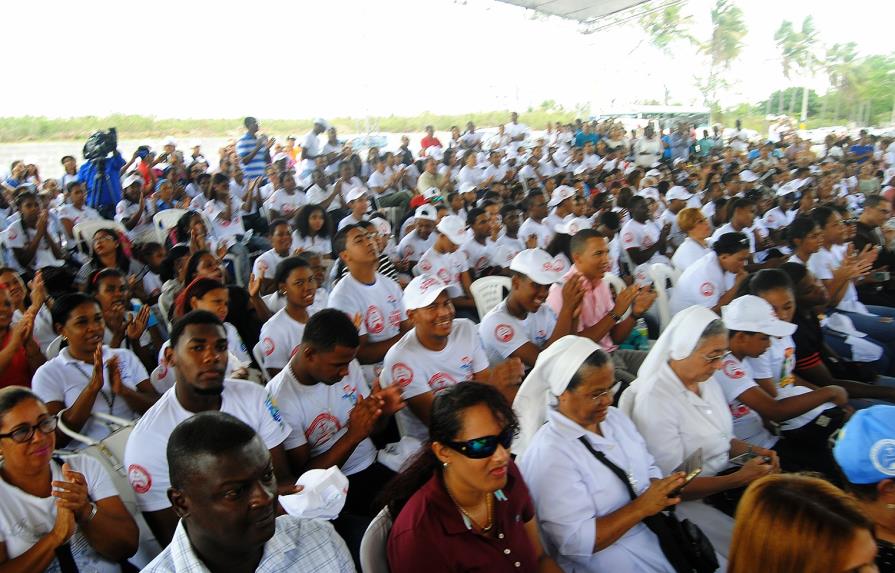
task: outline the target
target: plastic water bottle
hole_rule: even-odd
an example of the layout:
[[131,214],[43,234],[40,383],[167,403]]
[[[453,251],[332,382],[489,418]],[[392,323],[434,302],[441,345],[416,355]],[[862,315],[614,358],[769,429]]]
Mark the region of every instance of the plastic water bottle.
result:
[[642,350],[649,347],[649,334],[648,327],[643,317],[637,319],[635,323],[634,330],[638,335],[638,342]]

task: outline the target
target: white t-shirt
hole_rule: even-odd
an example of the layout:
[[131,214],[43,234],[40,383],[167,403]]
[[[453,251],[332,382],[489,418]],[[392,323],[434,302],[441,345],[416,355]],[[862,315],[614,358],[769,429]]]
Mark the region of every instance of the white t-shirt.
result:
[[[795,384],[796,379],[793,373],[796,361],[795,350],[795,344],[791,336],[771,337],[771,345],[765,353],[756,358],[746,358],[755,379],[771,379],[777,387],[777,400],[812,392],[810,388]],[[835,407],[833,403],[827,402],[814,408],[803,414],[782,422],[780,427],[784,430],[792,430],[800,428],[812,421],[825,410]]]
[[397,254],[401,261],[417,262],[426,251],[434,245],[436,235],[433,231],[426,240],[421,239],[415,229],[403,237],[397,247]]
[[[426,392],[437,393],[460,382],[472,381],[474,373],[488,369],[488,361],[474,323],[467,319],[455,319],[445,348],[440,351],[429,350],[420,344],[414,328],[406,333],[386,354],[380,379],[381,386],[385,388],[396,383],[402,388],[403,399],[408,400]],[[401,436],[412,436],[424,442],[428,436],[428,429],[409,408],[404,408],[395,415]]]
[[[651,247],[659,240],[660,234],[660,227],[654,222],[648,219],[644,224],[632,219],[624,224],[620,231],[622,249],[637,248],[645,250]],[[670,264],[669,259],[662,253],[657,250],[652,255],[647,263],[651,264],[656,263],[661,263]]]
[[67,219],[71,221],[73,225],[82,222],[92,220],[100,220],[102,217],[94,208],[84,205],[80,210],[69,203],[65,203],[55,210],[59,219]]
[[275,249],[271,249],[258,256],[253,265],[252,272],[258,280],[266,278],[273,279],[278,265],[291,255],[282,256],[277,253]]
[[434,246],[424,253],[415,268],[419,270],[419,274],[433,274],[448,285],[447,291],[450,298],[462,297],[464,293],[460,277],[461,273],[470,270],[466,257],[459,249],[451,253],[439,253]]
[[316,167],[316,157],[321,154],[321,147],[318,135],[312,130],[306,134],[301,144],[302,150],[307,152],[308,158],[303,160],[302,165],[302,171],[314,170]]
[[[136,494],[138,506],[142,512],[158,511],[171,506],[166,494],[170,483],[166,453],[167,442],[174,428],[180,423],[195,415],[179,404],[175,393],[176,387],[165,392],[137,423],[128,440],[124,459],[128,472],[128,479]],[[280,411],[266,389],[255,383],[225,378],[220,411],[232,415],[253,428],[261,438],[267,448],[271,449],[283,443],[292,430],[283,420]]]
[[767,211],[764,215],[762,219],[765,228],[775,230],[788,225],[792,222],[795,217],[796,212],[794,211],[785,212],[778,206]]
[[542,220],[542,222],[537,222],[528,217],[520,226],[517,237],[525,243],[530,235],[535,234],[538,239],[538,247],[542,249],[546,249],[555,234],[554,230]]
[[468,183],[477,187],[481,184],[484,179],[484,173],[478,166],[474,167],[465,166],[459,171],[458,180],[461,185]]
[[250,363],[251,361],[247,347],[241,338],[236,328],[232,323],[224,322],[224,325],[228,340],[228,351],[235,355],[242,363]]
[[491,246],[490,252],[492,257],[490,264],[497,267],[508,268],[515,257],[518,253],[525,249],[525,246],[519,238],[511,238],[504,234],[498,237],[497,241],[492,241],[489,237],[488,241]]
[[693,305],[697,305],[710,308],[716,305],[723,294],[733,287],[736,277],[731,273],[724,271],[721,267],[716,253],[711,251],[699,259],[685,270],[681,275],[676,286],[672,291],[670,302],[670,310],[673,315],[680,311]]
[[[14,266],[19,267],[17,260],[12,252],[13,248],[24,248],[32,239],[36,235],[37,231],[33,229],[25,230],[21,218],[9,226],[6,232],[6,245],[10,252],[10,259],[15,262]],[[45,236],[40,243],[30,264],[30,268],[37,270],[46,267],[59,267],[64,265],[64,261],[56,258]],[[48,226],[47,233],[51,235],[55,241],[59,242],[59,237],[54,235]]]
[[529,313],[525,319],[521,320],[511,315],[506,309],[506,300],[503,300],[483,317],[479,329],[479,333],[487,356],[492,366],[504,361],[521,346],[530,341],[540,350],[553,333],[557,320],[556,314],[549,305],[543,303],[536,313]]
[[674,267],[682,272],[691,265],[711,251],[711,249],[700,244],[694,239],[687,237],[676,250],[671,260]]
[[[56,357],[48,361],[36,370],[32,382],[32,391],[45,402],[61,402],[67,407],[72,406],[89,383],[93,374],[93,364],[79,361],[71,356],[68,348],[64,348]],[[117,349],[103,346],[103,363],[117,355],[122,384],[135,391],[138,384],[149,379],[149,376],[144,366],[133,352],[127,349]],[[129,420],[136,419],[137,415],[122,397],[112,394],[108,371],[104,366],[103,371],[104,384],[90,411],[106,413]],[[110,432],[107,426],[90,417],[79,433],[98,440],[105,438]],[[84,447],[84,443],[77,446]]]
[[462,245],[459,250],[466,258],[468,267],[474,274],[477,278],[491,264],[492,256],[492,245],[495,244],[487,239],[484,245],[478,242],[474,239],[471,239]]
[[230,196],[231,215],[231,219],[224,219],[223,216],[226,204],[218,200],[208,201],[203,208],[204,212],[212,224],[214,235],[220,240],[228,239],[236,236],[245,234],[245,230],[240,209],[241,203],[236,197]]
[[515,139],[520,136],[527,137],[529,133],[529,128],[525,124],[519,123],[514,123],[510,122],[510,123],[505,124],[505,134],[510,137],[508,138]]
[[[814,274],[816,278],[823,280],[832,280],[834,271],[841,266],[844,254],[842,249],[831,250],[821,247],[818,251],[811,255],[807,264],[808,269]],[[863,314],[869,314],[867,307],[860,302],[853,281],[849,281],[845,292],[836,307],[841,310]]]
[[[54,528],[57,512],[56,497],[36,497],[6,482],[0,476],[0,540],[5,546],[7,558],[11,560],[21,556]],[[71,469],[82,474],[86,481],[89,498],[95,502],[119,495],[113,482],[99,462],[88,456],[79,455],[64,456],[64,461],[70,465]],[[119,573],[121,569],[118,564],[105,559],[91,546],[78,525],[69,543],[78,571],[96,573]],[[50,464],[53,481],[65,481],[60,464],[53,460]],[[61,570],[55,558],[44,572],[57,573]]]
[[379,197],[384,197],[394,193],[395,191],[394,187],[388,187],[389,183],[390,175],[387,170],[382,172],[376,170],[371,173],[368,180],[367,185],[373,194]]
[[[127,232],[127,236],[132,240],[137,240],[155,233],[152,217],[154,216],[153,201],[146,199],[144,208],[136,226]],[[117,205],[114,220],[124,225],[139,209],[139,202],[133,203],[126,199],[122,199]]]
[[319,254],[319,255],[327,257],[331,256],[332,250],[331,240],[326,237],[314,236],[302,237],[297,230],[292,233],[292,244],[291,249],[293,252],[298,249]]
[[721,235],[735,232],[740,233],[746,236],[749,242],[750,252],[754,253],[756,252],[755,237],[753,230],[749,228],[738,231],[733,227],[731,223],[727,223],[714,231],[709,242],[712,244],[719,239]]
[[740,362],[735,356],[731,355],[725,358],[721,369],[715,372],[713,376],[720,387],[728,403],[733,421],[734,432],[737,438],[760,447],[771,448],[778,439],[765,429],[760,415],[738,399],[741,394],[749,389],[758,386],[747,363]]
[[305,193],[295,189],[291,195],[283,189],[278,189],[264,202],[264,206],[269,210],[275,210],[283,217],[288,219],[294,216],[298,209],[307,203]]
[[276,312],[261,328],[259,338],[266,368],[283,369],[297,350],[302,340],[305,324],[299,322],[290,317],[285,308]]
[[[308,443],[311,458],[318,456],[329,450],[348,430],[349,417],[360,396],[367,398],[370,393],[359,363],[354,359],[349,365],[349,374],[337,383],[331,385],[320,382],[312,386],[301,384],[294,375],[291,368],[285,368],[268,383],[268,391],[281,409],[283,417],[292,430],[284,443],[285,450],[290,450]],[[376,460],[376,449],[372,441],[366,437],[354,450],[340,469],[346,475],[351,475],[366,469]]]

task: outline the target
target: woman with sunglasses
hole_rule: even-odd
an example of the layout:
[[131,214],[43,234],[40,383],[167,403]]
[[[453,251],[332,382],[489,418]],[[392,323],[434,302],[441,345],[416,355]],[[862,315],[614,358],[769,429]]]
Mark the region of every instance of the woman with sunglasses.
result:
[[58,334],[63,336],[68,345],[55,357],[36,370],[32,383],[33,390],[46,404],[51,414],[55,415],[63,410],[62,419],[67,427],[95,439],[104,439],[109,433],[108,427],[91,418],[91,412],[102,412],[126,419],[134,419],[147,410],[159,397],[150,384],[146,369],[134,353],[126,349],[111,348],[103,344],[105,325],[101,308],[95,299],[82,293],[72,293],[60,297],[55,303],[52,310],[54,326]]
[[[678,511],[698,524],[709,537],[718,553],[726,555],[732,529],[730,518],[698,501],[703,498],[732,516],[743,489],[754,480],[780,470],[776,452],[741,441],[734,436],[732,416],[723,392],[713,375],[722,365],[729,352],[728,332],[722,320],[712,310],[696,305],[679,312],[663,332],[639,369],[639,376],[620,397],[620,407],[633,421],[663,474],[668,475],[701,449],[702,473],[690,482],[683,494],[684,501]],[[731,459],[748,453],[742,465],[729,463]]]
[[561,568],[542,549],[532,501],[521,475],[510,457],[510,450],[518,425],[512,409],[497,389],[487,384],[468,382],[451,387],[439,394],[434,402],[431,414],[429,440],[405,470],[395,477],[383,493],[381,500],[395,520],[389,534],[387,549],[390,570],[394,573],[489,571],[561,572]]
[[120,573],[122,569],[119,563],[134,554],[138,545],[137,525],[119,498],[113,482],[100,464],[88,456],[78,455],[66,456],[64,461],[53,456],[57,420],[39,398],[26,388],[12,386],[0,390],[0,452],[3,462],[0,472],[0,571],[91,571],[101,573]]
[[[521,454],[517,461],[534,500],[547,551],[566,571],[628,571],[674,573],[674,568],[663,553],[656,535],[643,523],[644,519],[680,502],[679,491],[684,484],[682,472],[664,477],[632,422],[611,404],[617,387],[611,358],[596,343],[584,337],[564,336],[542,353],[516,396],[513,409],[518,413],[521,432],[513,451]],[[638,495],[633,501],[629,489]]]

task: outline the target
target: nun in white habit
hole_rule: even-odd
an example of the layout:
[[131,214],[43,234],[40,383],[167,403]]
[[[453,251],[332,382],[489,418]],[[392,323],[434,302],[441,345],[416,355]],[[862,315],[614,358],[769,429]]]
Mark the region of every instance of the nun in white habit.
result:
[[[513,403],[520,423],[520,436],[514,443],[514,451],[521,454],[516,461],[535,503],[541,532],[548,552],[565,571],[621,571],[639,573],[674,573],[674,569],[665,556],[654,533],[642,523],[643,519],[679,502],[681,498],[668,496],[683,484],[682,474],[678,473],[664,479],[637,430],[628,418],[611,405],[616,386],[611,358],[590,339],[570,335],[560,339],[540,354],[534,367],[522,385]],[[597,458],[599,453],[623,472],[638,497],[633,501],[621,477]]]
[[[661,335],[640,367],[637,378],[621,396],[619,406],[632,420],[643,437],[659,468],[665,473],[674,470],[698,449],[702,450],[703,472],[684,489],[683,497],[686,501],[679,506],[678,515],[694,521],[711,540],[717,553],[726,558],[732,534],[733,519],[700,501],[704,497],[745,487],[757,478],[779,470],[779,461],[775,452],[734,438],[732,417],[724,394],[712,374],[722,366],[723,360],[729,353],[727,331],[717,314],[703,306],[691,306],[677,314]],[[735,472],[729,462],[730,458],[751,452],[758,455]],[[771,459],[770,464],[764,461],[765,456]]]

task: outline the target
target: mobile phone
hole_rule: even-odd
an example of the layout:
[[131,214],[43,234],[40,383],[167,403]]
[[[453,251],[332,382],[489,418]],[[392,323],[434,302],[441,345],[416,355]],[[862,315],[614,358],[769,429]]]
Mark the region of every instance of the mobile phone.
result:
[[753,452],[747,452],[745,453],[730,459],[729,462],[730,463],[737,466],[743,466],[752,459],[758,457],[762,457],[764,463],[771,463],[771,458],[765,456],[761,456]]
[[685,475],[684,479],[684,483],[678,488],[669,493],[668,497],[674,498],[679,496],[682,490],[694,479],[702,473],[702,468],[696,468]]
[[685,483],[680,487],[668,494],[669,497],[676,497],[680,494],[681,490],[703,471],[703,453],[701,448],[698,448],[676,468],[673,471],[673,473],[681,472],[685,473]]
[[879,282],[884,282],[890,280],[890,273],[887,271],[877,271],[872,274],[873,280]]

